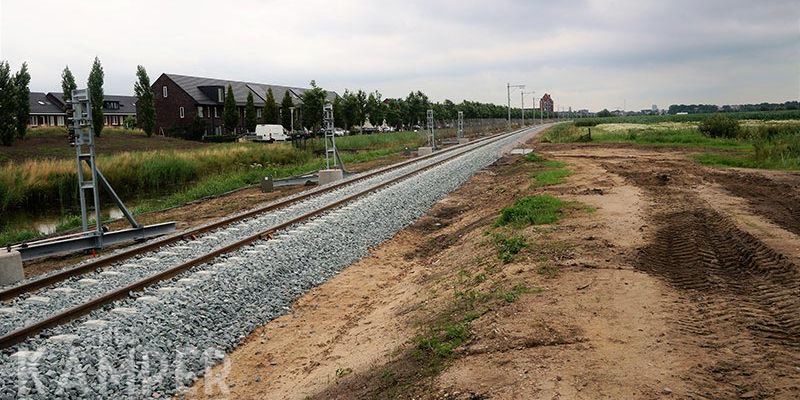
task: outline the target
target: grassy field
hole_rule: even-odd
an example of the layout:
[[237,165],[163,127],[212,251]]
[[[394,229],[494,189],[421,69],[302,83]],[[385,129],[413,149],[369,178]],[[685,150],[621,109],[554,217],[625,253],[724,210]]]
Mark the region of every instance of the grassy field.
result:
[[604,143],[633,143],[642,145],[684,147],[708,150],[696,156],[699,162],[709,165],[769,169],[800,170],[800,120],[742,120],[733,137],[712,137],[701,132],[698,122],[604,123],[593,126],[577,126],[573,123],[560,124],[544,133],[543,140],[554,143],[581,142]]
[[[62,127],[31,128],[23,141],[15,141],[11,147],[0,146],[0,165],[7,161],[20,162],[34,159],[63,158],[71,158],[75,156],[75,149],[69,146],[66,135],[66,130]],[[110,155],[126,152],[165,150],[183,150],[207,147],[213,145],[204,143],[160,136],[147,137],[141,130],[130,130],[106,127],[103,131],[102,136],[96,139],[97,154]]]
[[[623,123],[649,124],[663,122],[699,122],[704,120],[715,114],[687,114],[685,115],[651,115],[595,118],[582,118],[577,120],[578,125],[618,124]],[[724,115],[734,119],[741,120],[773,121],[786,120],[800,120],[800,110],[786,110],[784,111],[744,112],[739,112],[725,113]]]

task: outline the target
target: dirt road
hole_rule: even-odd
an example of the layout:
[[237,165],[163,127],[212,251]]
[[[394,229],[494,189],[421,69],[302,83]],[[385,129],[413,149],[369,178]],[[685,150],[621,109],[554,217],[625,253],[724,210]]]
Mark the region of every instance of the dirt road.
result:
[[[517,156],[505,157],[437,205],[427,216],[376,249],[370,255],[300,299],[289,314],[260,328],[229,356],[229,370],[215,370],[226,377],[223,385],[209,386],[202,379],[187,396],[191,398],[268,398],[627,399],[691,398],[696,399],[800,399],[800,174],[710,169],[693,164],[683,151],[625,146],[531,144],[545,157],[565,162],[572,173],[563,184],[543,187],[532,186],[531,175],[543,167]],[[524,238],[527,246],[508,263],[501,261],[493,238],[504,231],[493,225],[499,210],[523,196],[546,193],[571,202],[556,224],[527,227],[514,233]]]

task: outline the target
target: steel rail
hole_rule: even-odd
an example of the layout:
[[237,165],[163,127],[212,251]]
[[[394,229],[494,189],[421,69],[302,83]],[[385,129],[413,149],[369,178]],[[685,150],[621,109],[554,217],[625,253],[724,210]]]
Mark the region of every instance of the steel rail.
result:
[[6,301],[41,288],[60,282],[74,276],[78,276],[149,251],[183,240],[191,239],[200,234],[267,212],[282,208],[302,201],[316,195],[332,191],[347,185],[421,161],[449,152],[497,138],[503,135],[513,134],[520,130],[485,137],[469,143],[449,147],[433,154],[414,158],[351,177],[333,184],[305,191],[300,193],[260,207],[198,227],[184,231],[126,250],[100,258],[96,260],[46,275],[0,291],[0,301]]
[[272,227],[183,263],[167,269],[106,293],[100,296],[3,335],[0,339],[0,349],[7,348],[41,332],[46,329],[68,322],[86,314],[97,308],[114,301],[129,297],[132,292],[140,291],[145,288],[161,281],[168,279],[188,270],[192,267],[206,263],[223,254],[231,252],[259,240],[270,240],[273,234],[286,228],[324,213],[342,205],[423,172],[509,136],[519,133],[526,129],[492,136],[474,148],[464,152],[458,153],[419,168],[351,195]]

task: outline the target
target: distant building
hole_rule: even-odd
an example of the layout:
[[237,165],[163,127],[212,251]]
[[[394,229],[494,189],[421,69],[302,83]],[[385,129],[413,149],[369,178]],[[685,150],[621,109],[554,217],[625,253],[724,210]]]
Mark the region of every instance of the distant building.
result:
[[[65,105],[63,98],[63,93],[55,92],[44,93],[40,92],[30,92],[29,101],[30,109],[29,126],[33,127],[42,126],[65,126],[66,122]],[[103,110],[105,126],[122,126],[125,118],[130,117],[136,118],[136,97],[130,96],[106,95],[104,98],[104,105]]]
[[546,93],[543,96],[540,100],[540,109],[551,113],[554,111],[554,103],[550,95]]
[[[237,131],[244,130],[244,110],[249,92],[252,93],[257,111],[257,118],[261,118],[268,89],[271,88],[276,102],[279,106],[287,91],[296,107],[302,106],[302,95],[308,89],[248,82],[206,78],[164,73],[151,85],[155,95],[156,123],[156,132],[167,133],[171,130],[196,124],[202,127],[203,133],[207,135],[219,135],[223,133],[223,123],[222,119],[225,91],[230,84],[237,105],[239,117]],[[338,95],[334,92],[328,92],[328,101],[333,101]]]
[[65,113],[62,106],[63,102],[51,97],[52,94],[48,94],[41,92],[29,92],[29,108],[30,108],[28,125],[32,127],[45,126],[65,126]]

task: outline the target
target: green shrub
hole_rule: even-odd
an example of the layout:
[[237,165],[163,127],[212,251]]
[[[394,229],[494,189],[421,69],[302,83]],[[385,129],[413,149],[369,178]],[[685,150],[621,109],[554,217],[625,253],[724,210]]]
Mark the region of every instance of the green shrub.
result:
[[707,136],[717,138],[736,138],[738,134],[740,127],[739,121],[723,114],[715,114],[701,122],[698,128],[700,132]]
[[579,119],[574,122],[575,127],[593,127],[599,124],[601,122],[595,119]]

